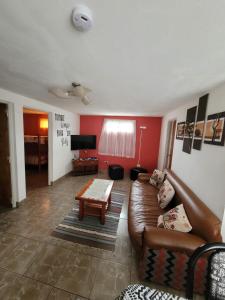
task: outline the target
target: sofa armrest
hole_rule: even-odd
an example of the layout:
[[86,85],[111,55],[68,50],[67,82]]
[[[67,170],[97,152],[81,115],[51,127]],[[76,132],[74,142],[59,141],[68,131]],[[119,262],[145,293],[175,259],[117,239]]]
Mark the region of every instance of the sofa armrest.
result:
[[138,181],[143,182],[149,182],[151,175],[150,173],[139,173],[138,176]]
[[206,244],[206,241],[196,235],[189,233],[185,233],[177,231],[170,230],[162,228],[146,227],[144,233],[144,248],[157,249],[161,249],[163,248],[172,251],[184,252],[188,255],[191,255],[195,249],[202,245]]

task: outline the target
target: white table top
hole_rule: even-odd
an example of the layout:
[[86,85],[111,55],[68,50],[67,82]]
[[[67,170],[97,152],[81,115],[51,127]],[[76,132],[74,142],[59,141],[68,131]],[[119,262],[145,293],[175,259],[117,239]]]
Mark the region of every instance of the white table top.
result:
[[110,185],[112,185],[113,181],[113,180],[98,179],[94,179],[92,183],[85,192],[82,196],[82,197],[87,198],[93,199],[104,200],[105,199],[105,195],[107,190]]

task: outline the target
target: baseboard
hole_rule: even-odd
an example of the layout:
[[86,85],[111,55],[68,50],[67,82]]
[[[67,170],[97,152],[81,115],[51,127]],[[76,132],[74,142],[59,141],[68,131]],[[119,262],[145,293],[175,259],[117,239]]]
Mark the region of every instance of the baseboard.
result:
[[55,181],[51,181],[51,184],[50,185],[52,186],[57,183],[58,183],[64,179],[66,177],[72,174],[72,171],[69,171],[69,172],[62,176],[56,180]]
[[12,208],[19,208],[20,204],[24,202],[27,198],[25,198],[21,200],[16,202],[16,206]]

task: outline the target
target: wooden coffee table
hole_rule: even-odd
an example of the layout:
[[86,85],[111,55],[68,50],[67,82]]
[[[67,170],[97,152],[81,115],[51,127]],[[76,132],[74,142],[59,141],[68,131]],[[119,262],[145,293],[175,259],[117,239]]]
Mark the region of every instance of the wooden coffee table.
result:
[[113,185],[114,181],[112,180],[96,179],[92,179],[88,181],[88,182],[80,191],[75,197],[76,198],[74,199],[79,201],[79,219],[82,220],[85,215],[89,215],[96,216],[100,217],[101,224],[105,224],[105,214],[111,202],[111,192]]

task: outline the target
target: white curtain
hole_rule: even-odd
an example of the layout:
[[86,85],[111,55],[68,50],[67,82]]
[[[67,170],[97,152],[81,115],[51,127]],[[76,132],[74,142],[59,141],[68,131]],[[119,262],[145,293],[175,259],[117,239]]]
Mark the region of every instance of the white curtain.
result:
[[136,133],[136,120],[129,120],[109,119],[105,119],[102,130],[99,143],[99,154],[106,155],[122,157],[131,158],[135,157]]

